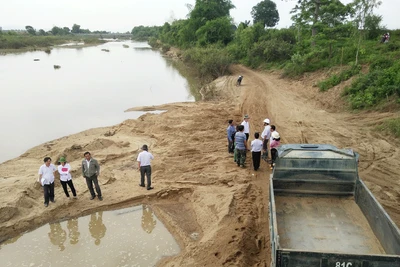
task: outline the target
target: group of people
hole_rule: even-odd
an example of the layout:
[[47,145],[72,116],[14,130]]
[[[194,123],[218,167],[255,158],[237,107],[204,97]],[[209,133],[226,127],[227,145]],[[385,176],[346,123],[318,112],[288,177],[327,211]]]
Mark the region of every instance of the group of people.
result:
[[388,33],[386,33],[382,36],[381,43],[385,43],[389,42],[390,36],[390,34]]
[[[250,131],[249,116],[245,115],[241,124],[237,125],[236,126],[233,120],[228,121],[229,124],[227,129],[228,149],[228,153],[234,154],[234,161],[238,166],[245,167],[246,157],[247,151],[251,151],[252,155],[252,161],[254,170],[257,171],[260,167],[261,159],[270,163],[270,169],[273,169],[277,155],[277,148],[280,144],[280,136],[276,129],[275,125],[270,125],[270,121],[268,118],[263,121],[264,128],[261,134],[258,132],[254,132],[254,139],[249,145]],[[270,150],[270,160],[267,158]]]
[[[67,198],[70,198],[67,186],[70,188],[74,199],[78,197],[72,179],[71,171],[72,171],[70,164],[67,162],[65,157],[60,157],[58,167],[51,163],[52,161],[50,157],[44,157],[44,164],[39,169],[39,176],[37,181],[42,184],[44,195],[44,206],[48,208],[49,202],[55,202],[54,188],[55,172],[58,172],[60,177],[60,182]],[[90,200],[96,199],[96,193],[97,193],[97,197],[101,202],[103,199],[98,179],[100,175],[100,166],[97,160],[92,157],[90,152],[84,152],[84,158],[81,165],[82,173],[82,177],[85,178],[87,186],[91,195]],[[143,145],[141,149],[143,151],[138,154],[137,160],[141,178],[139,186],[146,187],[145,180],[145,175],[147,178],[147,190],[154,189],[151,185],[151,160],[155,159],[152,154],[148,152],[148,145]]]

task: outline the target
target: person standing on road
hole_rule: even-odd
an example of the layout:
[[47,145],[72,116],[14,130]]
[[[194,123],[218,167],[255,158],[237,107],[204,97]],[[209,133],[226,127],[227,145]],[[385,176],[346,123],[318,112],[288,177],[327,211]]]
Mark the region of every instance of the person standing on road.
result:
[[261,152],[263,147],[263,143],[259,138],[259,134],[257,131],[254,135],[255,139],[251,142],[251,146],[252,158],[253,163],[254,171],[257,171],[258,170],[260,166]]
[[227,129],[228,148],[228,153],[234,153],[234,145],[233,141],[236,130],[234,125],[233,120],[230,120],[228,121],[229,125]]
[[268,142],[270,138],[271,134],[271,130],[270,121],[267,117],[263,122],[264,124],[264,129],[261,135],[261,137],[263,141],[263,153],[262,157],[264,161],[267,161],[268,155]]
[[74,187],[74,185],[72,181],[71,171],[71,167],[69,163],[67,163],[65,157],[61,157],[59,161],[60,163],[60,165],[58,167],[58,171],[60,175],[60,181],[66,196],[69,198],[70,197],[67,187],[67,184],[71,190],[72,193],[74,198],[76,198],[76,191]]
[[238,131],[235,135],[235,141],[237,157],[237,165],[243,167],[244,169],[245,165],[246,156],[247,146],[246,136],[244,133],[244,127],[243,125],[239,125],[238,127],[239,133]]
[[155,159],[154,158],[152,154],[148,152],[148,147],[147,145],[143,145],[141,149],[144,151],[140,152],[137,158],[138,163],[138,167],[140,171],[141,177],[141,182],[138,186],[145,187],[145,182],[144,178],[146,175],[147,179],[147,190],[150,190],[154,188],[152,187],[151,186],[151,160]]
[[44,194],[44,207],[48,207],[50,201],[54,203],[55,202],[54,195],[54,173],[57,169],[56,168],[52,163],[51,165],[51,158],[49,157],[45,157],[44,159],[44,163],[40,168],[38,173],[39,177],[37,181],[40,182],[43,188]]
[[82,164],[82,174],[86,181],[91,196],[90,200],[93,200],[96,196],[96,195],[93,188],[94,183],[97,194],[98,199],[101,201],[103,200],[101,190],[98,182],[98,178],[100,174],[100,167],[98,163],[98,161],[91,157],[91,156],[90,152],[85,152],[84,155],[85,159],[83,159]]
[[244,119],[242,123],[240,124],[244,126],[244,133],[246,137],[246,142],[249,138],[250,129],[249,120],[250,119],[249,115],[246,114],[244,117]]
[[236,131],[235,130],[235,135],[233,136],[233,140],[234,156],[234,161],[236,164],[237,160],[237,156],[236,143],[235,136],[238,131],[239,133],[239,126],[241,125],[236,125],[235,129]]

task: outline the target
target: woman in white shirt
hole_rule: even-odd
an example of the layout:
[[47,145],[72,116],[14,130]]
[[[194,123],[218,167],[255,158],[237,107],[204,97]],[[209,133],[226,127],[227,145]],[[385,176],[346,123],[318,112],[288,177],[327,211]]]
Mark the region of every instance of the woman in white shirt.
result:
[[61,157],[59,161],[61,163],[58,167],[58,171],[60,175],[60,181],[65,193],[65,195],[69,198],[70,196],[67,188],[67,184],[69,186],[72,192],[74,198],[76,198],[76,191],[73,184],[72,180],[71,171],[71,167],[69,163],[67,163],[65,157]]

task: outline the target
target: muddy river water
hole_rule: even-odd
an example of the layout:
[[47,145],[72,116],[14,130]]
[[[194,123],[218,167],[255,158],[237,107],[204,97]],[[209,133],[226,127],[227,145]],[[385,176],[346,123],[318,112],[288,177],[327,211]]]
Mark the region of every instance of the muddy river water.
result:
[[16,237],[1,244],[0,249],[1,266],[133,266],[154,266],[162,257],[169,256],[179,253],[180,249],[173,237],[153,213],[150,207],[145,205],[111,211],[97,212],[87,216],[56,223],[47,224],[31,232]]
[[[136,112],[123,113],[126,109],[137,106],[152,105],[193,100],[189,87],[188,82],[171,63],[158,52],[150,49],[146,43],[123,42],[109,42],[99,46],[80,48],[54,48],[49,55],[42,51],[17,54],[0,55],[0,163],[18,156],[30,148],[48,141],[95,127],[109,126],[119,123],[128,118],[136,118],[144,113]],[[60,68],[53,67],[58,64]]]

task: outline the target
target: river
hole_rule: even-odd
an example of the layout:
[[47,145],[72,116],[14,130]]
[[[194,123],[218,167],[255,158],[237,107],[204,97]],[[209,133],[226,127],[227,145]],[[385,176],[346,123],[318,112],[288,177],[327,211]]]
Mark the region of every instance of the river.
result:
[[[174,102],[195,101],[190,92],[188,81],[159,52],[151,50],[146,43],[137,43],[129,41],[119,42],[113,41],[99,46],[80,48],[54,48],[49,55],[42,51],[17,54],[0,55],[0,163],[18,156],[30,148],[48,141],[88,129],[97,127],[110,126],[121,122],[126,119],[136,118],[144,113],[138,112],[123,112],[128,108],[147,105],[156,105]],[[58,65],[61,67],[57,69],[53,66]],[[109,52],[101,51],[108,48]]]

